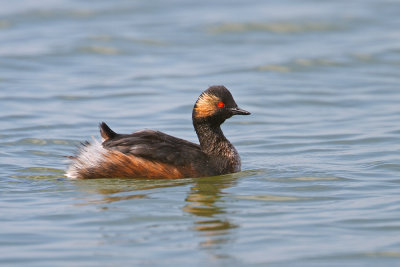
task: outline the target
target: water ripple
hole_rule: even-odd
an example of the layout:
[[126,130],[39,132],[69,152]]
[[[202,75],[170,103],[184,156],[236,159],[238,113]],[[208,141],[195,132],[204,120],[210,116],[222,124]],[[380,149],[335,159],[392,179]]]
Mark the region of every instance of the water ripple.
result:
[[229,33],[237,33],[259,31],[264,31],[273,33],[288,34],[298,33],[315,32],[325,32],[341,30],[344,27],[327,22],[320,22],[301,22],[295,23],[291,22],[253,23],[226,23],[219,25],[209,27],[209,32],[214,34]]

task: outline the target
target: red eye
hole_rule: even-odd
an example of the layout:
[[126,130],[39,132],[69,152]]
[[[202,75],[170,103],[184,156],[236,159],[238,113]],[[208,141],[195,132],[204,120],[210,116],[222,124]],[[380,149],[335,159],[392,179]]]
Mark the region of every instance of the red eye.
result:
[[225,106],[224,102],[221,101],[217,104],[219,108],[221,108]]

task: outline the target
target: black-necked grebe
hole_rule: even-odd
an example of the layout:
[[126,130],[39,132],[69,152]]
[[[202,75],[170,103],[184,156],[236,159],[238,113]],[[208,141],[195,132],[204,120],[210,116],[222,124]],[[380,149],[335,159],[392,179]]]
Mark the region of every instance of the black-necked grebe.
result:
[[109,178],[113,177],[150,178],[179,178],[213,176],[237,172],[241,170],[241,163],[239,155],[236,149],[225,137],[220,127],[223,122],[234,115],[249,115],[250,113],[238,107],[229,91],[223,86],[212,86],[200,95],[194,106],[192,114],[193,125],[199,139],[200,145],[162,133],[158,131],[144,130],[129,134],[117,134],[103,122],[99,125],[103,143],[96,141],[83,144],[75,157],[71,157],[72,162],[67,171],[67,176],[71,178]]

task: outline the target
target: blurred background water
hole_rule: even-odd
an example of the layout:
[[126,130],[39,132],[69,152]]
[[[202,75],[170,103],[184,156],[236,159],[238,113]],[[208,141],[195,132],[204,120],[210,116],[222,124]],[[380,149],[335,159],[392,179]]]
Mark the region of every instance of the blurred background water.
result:
[[[400,2],[396,0],[324,1],[309,0],[189,1],[119,1],[28,0],[24,1],[1,1],[0,21],[0,263],[8,265],[51,266],[179,265],[210,266],[226,265],[293,266],[393,266],[400,263],[400,157],[400,77]],[[223,125],[225,135],[234,143],[242,157],[242,172],[219,177],[175,180],[100,179],[92,180],[69,180],[64,175],[67,163],[64,157],[73,154],[79,142],[99,137],[97,124],[104,120],[116,131],[126,133],[145,128],[157,129],[182,138],[197,142],[191,123],[191,109],[201,91],[214,84],[223,84],[231,90],[239,106],[252,112],[252,116],[232,118]]]

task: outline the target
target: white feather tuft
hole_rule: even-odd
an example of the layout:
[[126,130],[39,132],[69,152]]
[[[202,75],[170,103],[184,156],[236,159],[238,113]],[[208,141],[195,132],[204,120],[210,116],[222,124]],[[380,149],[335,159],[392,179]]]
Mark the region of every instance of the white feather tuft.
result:
[[107,153],[107,150],[103,148],[102,144],[97,140],[93,136],[93,142],[85,146],[81,146],[78,154],[76,159],[74,159],[72,163],[68,168],[66,172],[66,175],[68,178],[75,179],[79,178],[79,170],[84,169],[92,168],[100,165],[104,161],[104,157]]

